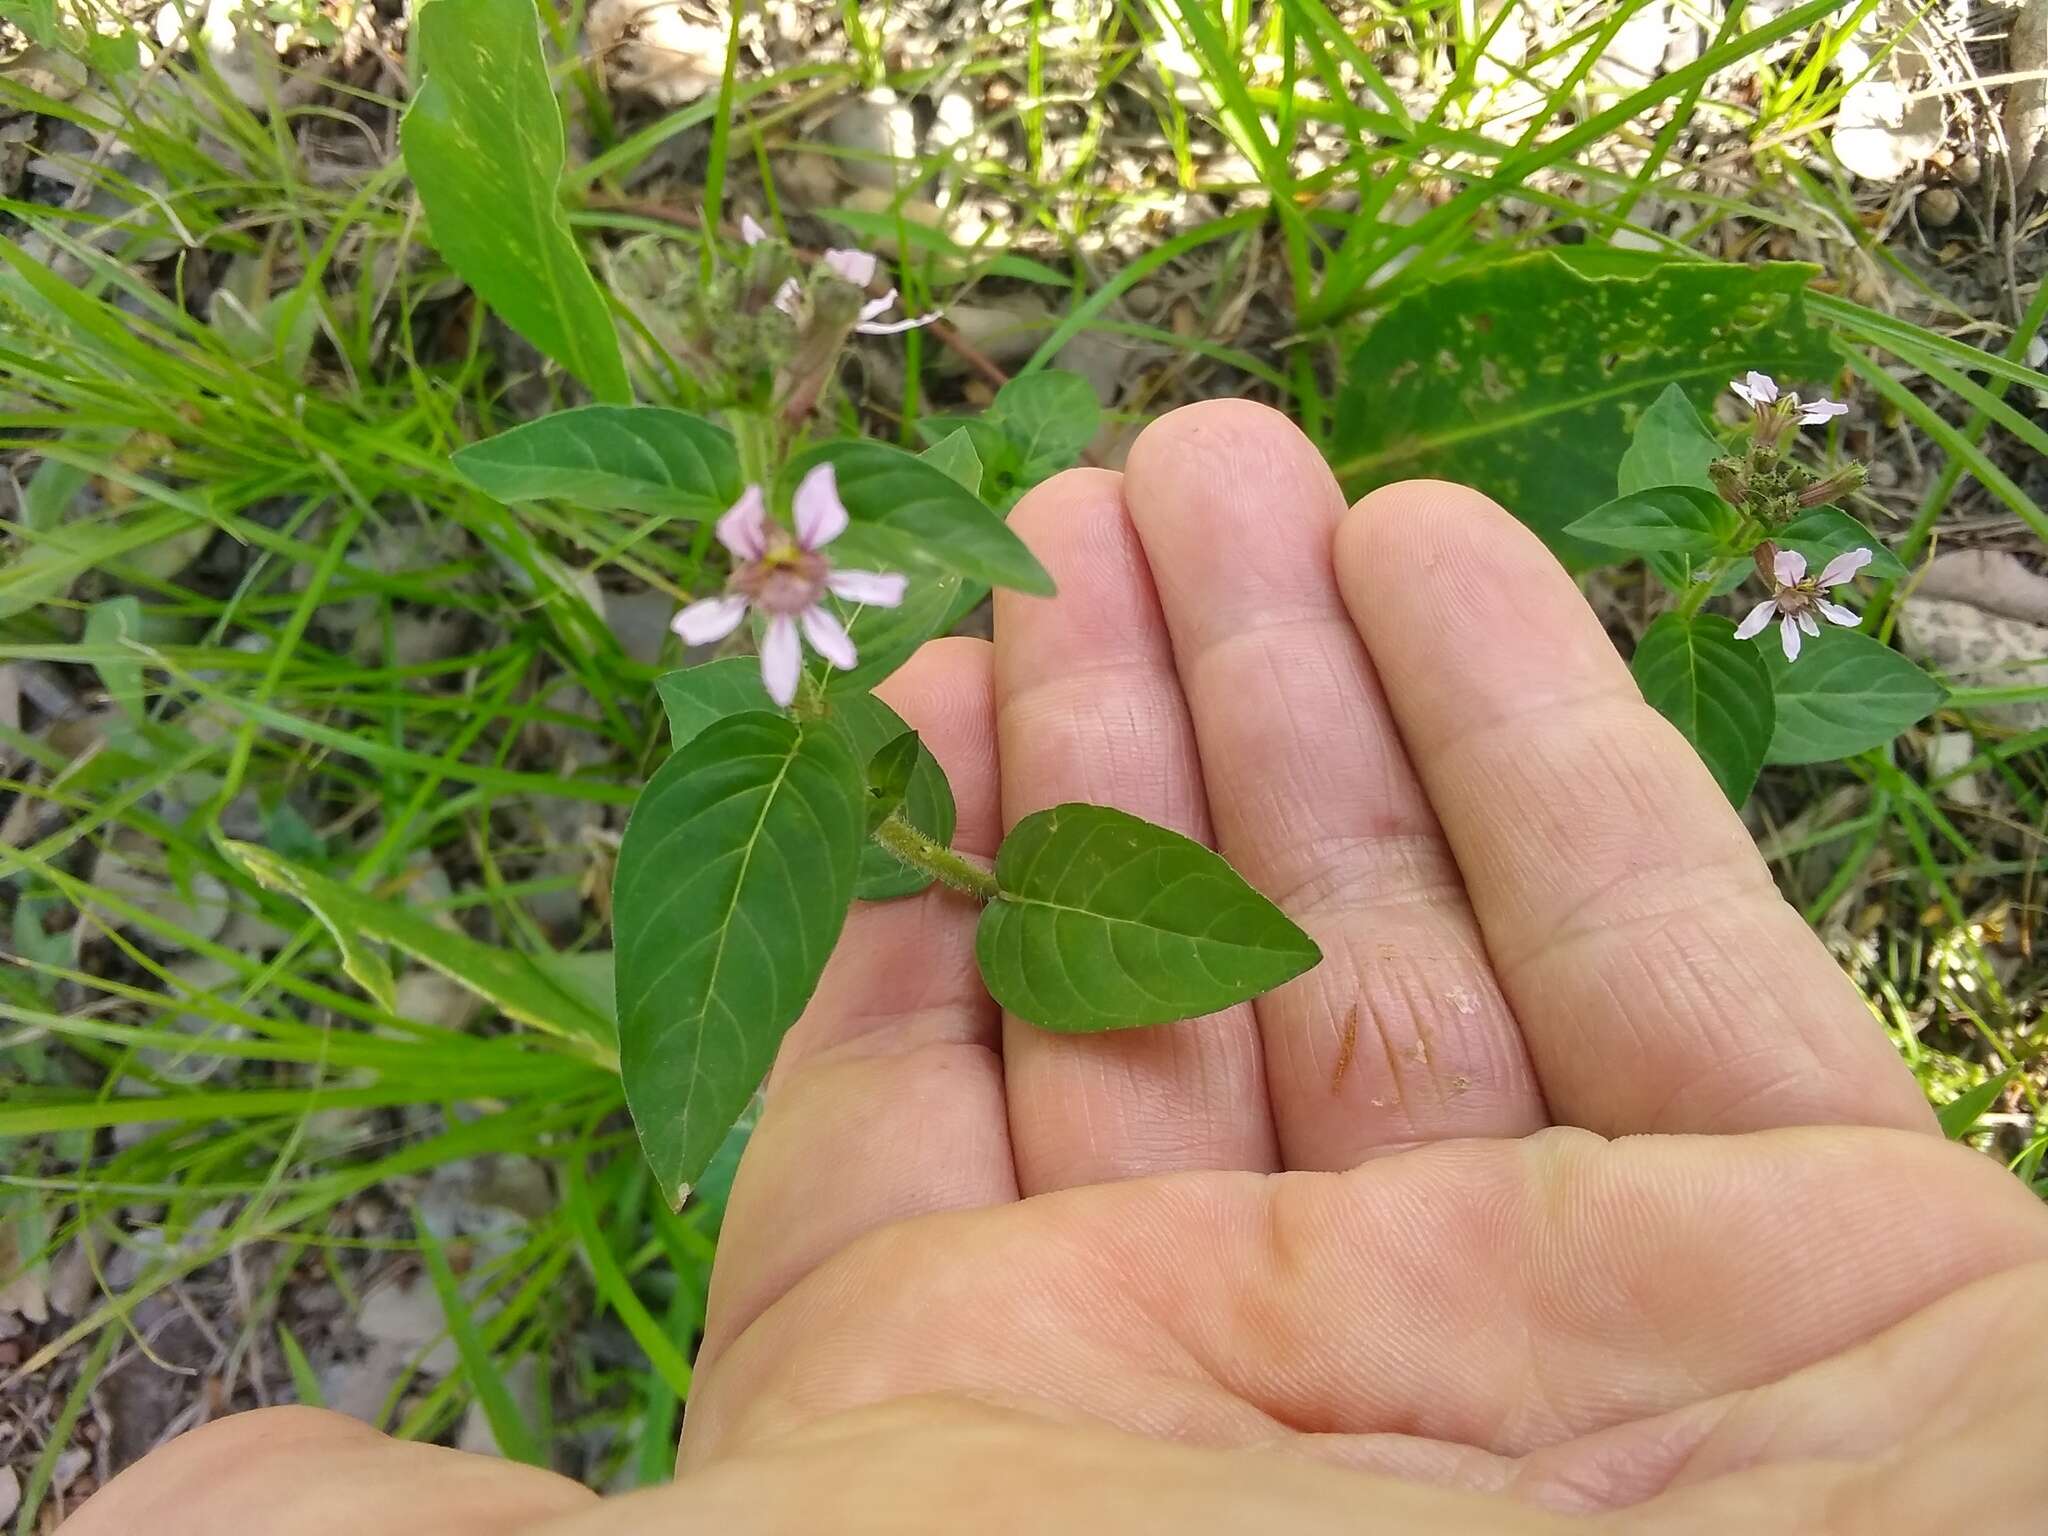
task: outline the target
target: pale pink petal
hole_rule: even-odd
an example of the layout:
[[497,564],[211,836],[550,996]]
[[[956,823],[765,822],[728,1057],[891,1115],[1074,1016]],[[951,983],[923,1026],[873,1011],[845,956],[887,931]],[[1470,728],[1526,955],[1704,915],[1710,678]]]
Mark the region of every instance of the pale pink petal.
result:
[[742,214],[740,221],[740,232],[744,244],[751,247],[760,243],[768,238],[767,230],[749,214]]
[[1797,616],[1800,628],[1809,636],[1818,637],[1821,632],[1819,623],[1810,609],[1802,609]]
[[1793,550],[1779,550],[1774,558],[1774,572],[1780,587],[1794,586],[1806,575],[1807,563],[1803,555]]
[[704,599],[686,606],[672,619],[670,627],[686,645],[695,646],[710,644],[727,636],[740,624],[746,614],[748,603],[744,596],[732,594]]
[[836,473],[830,462],[817,465],[804,476],[793,496],[793,514],[797,542],[806,551],[814,551],[829,543],[845,530],[849,519],[836,487]]
[[802,633],[817,653],[834,666],[842,670],[851,670],[857,663],[857,652],[849,634],[836,618],[819,605],[813,605],[801,614]]
[[863,322],[856,324],[855,328],[859,333],[867,335],[893,335],[928,325],[941,318],[936,311],[919,316],[893,322]]
[[801,302],[801,288],[797,279],[791,276],[777,290],[772,300],[774,307],[784,313],[793,317],[797,315]]
[[907,587],[907,577],[902,574],[838,568],[826,576],[827,590],[844,601],[879,607],[894,607],[902,603]]
[[1776,611],[1776,604],[1774,600],[1765,600],[1755,606],[1735,631],[1735,639],[1749,639],[1759,634]]
[[1874,559],[1874,553],[1868,548],[1858,548],[1835,556],[1823,569],[1818,579],[1819,585],[1825,588],[1840,586],[1852,580],[1859,571]]
[[1811,402],[1800,402],[1800,412],[1799,421],[1801,425],[1812,425],[1821,424],[1834,417],[1847,414],[1849,407],[1845,404],[1830,401],[1824,398]]
[[1860,625],[1860,618],[1856,613],[1840,605],[1824,600],[1818,600],[1817,605],[1821,613],[1832,623],[1840,626],[1853,628]]
[[1798,625],[1792,616],[1788,615],[1780,621],[1781,641],[1784,654],[1788,661],[1796,661],[1801,649],[1801,639]]
[[796,621],[788,615],[777,615],[769,620],[760,647],[760,659],[764,686],[772,699],[781,707],[788,707],[795,698],[801,670],[801,648]]
[[1754,407],[1761,407],[1774,402],[1778,396],[1778,386],[1768,375],[1752,370],[1740,381],[1731,381],[1730,388],[1739,398]]
[[735,558],[743,562],[757,559],[766,551],[768,530],[765,503],[760,487],[751,483],[729,510],[720,517],[716,526],[716,537]]
[[871,321],[884,314],[895,305],[898,291],[892,287],[883,295],[865,302],[859,310],[858,320],[862,323]]
[[835,248],[824,251],[822,263],[831,273],[856,287],[866,288],[874,279],[879,266],[876,256],[863,251]]

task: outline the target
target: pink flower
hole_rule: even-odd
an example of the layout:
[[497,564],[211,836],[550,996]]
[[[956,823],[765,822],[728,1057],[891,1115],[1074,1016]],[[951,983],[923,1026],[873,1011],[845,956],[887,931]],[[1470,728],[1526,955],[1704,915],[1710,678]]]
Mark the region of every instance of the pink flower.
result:
[[[883,321],[878,319],[895,305],[899,292],[892,286],[884,295],[867,301],[861,306],[854,330],[862,334],[875,335],[894,334],[924,326],[939,318],[936,312],[895,321]],[[822,254],[821,265],[831,275],[864,291],[872,284],[879,269],[878,259],[870,253],[833,247]],[[790,278],[778,290],[773,302],[777,308],[795,318],[800,311],[802,290],[796,279]]]
[[1767,416],[1782,419],[1796,416],[1799,425],[1817,425],[1848,412],[1848,406],[1822,398],[1809,402],[1804,401],[1796,394],[1782,393],[1772,377],[1751,369],[1742,380],[1730,382],[1730,390],[1756,412],[1760,425]]
[[744,244],[750,247],[757,245],[768,238],[768,233],[764,227],[749,214],[742,214],[740,221],[741,236]]
[[845,530],[849,521],[831,464],[819,464],[805,475],[793,497],[794,535],[769,520],[761,487],[752,484],[718,521],[716,535],[738,562],[722,594],[690,604],[677,614],[670,627],[689,646],[710,644],[733,632],[752,608],[766,620],[759,649],[764,686],[778,705],[786,707],[794,700],[801,670],[800,634],[821,657],[842,671],[856,666],[857,651],[845,628],[822,603],[827,593],[852,603],[892,608],[902,602],[908,582],[902,574],[834,568],[819,551]]
[[1836,556],[1814,577],[1807,576],[1807,560],[1796,551],[1778,550],[1771,561],[1776,588],[1772,597],[1757,605],[1734,632],[1737,639],[1754,638],[1775,615],[1779,620],[1782,648],[1788,661],[1797,659],[1801,648],[1801,630],[1811,637],[1821,634],[1816,612],[1838,626],[1855,627],[1861,622],[1857,614],[1825,598],[1825,590],[1844,586],[1875,557],[1869,548],[1858,548]]

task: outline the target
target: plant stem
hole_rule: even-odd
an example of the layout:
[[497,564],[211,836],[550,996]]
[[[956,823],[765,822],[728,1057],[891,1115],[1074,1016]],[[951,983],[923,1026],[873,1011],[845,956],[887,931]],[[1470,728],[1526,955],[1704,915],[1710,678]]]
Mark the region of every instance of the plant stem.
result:
[[930,875],[950,888],[986,903],[1000,895],[1000,888],[994,875],[976,863],[925,835],[898,813],[892,813],[872,834],[875,842],[908,866]]

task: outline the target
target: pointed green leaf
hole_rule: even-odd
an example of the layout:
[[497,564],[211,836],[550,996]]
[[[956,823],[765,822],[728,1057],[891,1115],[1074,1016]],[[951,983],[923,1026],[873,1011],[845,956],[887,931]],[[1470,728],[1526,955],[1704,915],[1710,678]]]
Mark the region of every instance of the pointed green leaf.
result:
[[701,417],[665,407],[594,405],[550,414],[454,452],[454,468],[485,493],[505,503],[547,497],[597,509],[619,508],[702,518],[722,513],[737,500],[745,484],[731,434]]
[[1617,478],[1617,494],[1624,495],[1660,486],[1687,485],[1710,491],[1714,489],[1707,467],[1727,452],[1702,420],[1683,390],[1675,384],[1667,386],[1638,421],[1627,450],[1621,457]]
[[563,125],[542,52],[539,17],[532,0],[427,0],[414,17],[413,61],[423,75],[399,127],[404,159],[426,213],[430,238],[457,274],[515,330],[584,383],[600,399],[624,403],[631,392],[611,313],[570,230],[558,191],[566,154]]
[[509,1017],[549,1033],[583,1042],[593,1057],[609,1065],[615,1054],[615,1028],[598,991],[576,976],[589,962],[581,956],[528,956],[517,951],[483,943],[444,925],[418,906],[374,896],[283,858],[272,849],[230,840],[224,848],[264,887],[295,897],[315,915],[340,946],[346,972],[390,1010],[395,1000],[388,965],[366,941],[384,941],[477,995]]
[[1946,697],[1946,689],[1897,652],[1860,631],[1824,626],[1822,635],[1805,640],[1799,659],[1788,664],[1776,642],[1761,646],[1772,679],[1776,703],[1776,726],[1766,760],[1773,763],[1807,763],[1840,759],[1882,745],[1934,711]]
[[990,410],[1017,447],[1025,480],[1035,481],[1075,463],[1099,430],[1102,410],[1092,385],[1077,373],[1047,370],[1012,379],[999,390]]
[[1960,1140],[1974,1130],[1978,1122],[2017,1073],[2017,1067],[2002,1071],[1971,1087],[1937,1111],[1937,1119],[1943,1133],[1949,1140]]
[[[854,692],[830,696],[830,712],[821,723],[837,731],[856,762],[867,765],[884,746],[909,733],[907,725],[888,705],[869,693]],[[919,745],[915,766],[905,787],[903,813],[913,826],[941,843],[949,844],[955,831],[956,809],[946,777],[930,753]],[[865,900],[882,900],[918,892],[932,883],[928,876],[901,863],[881,847],[868,843],[863,849],[855,894]]]
[[938,467],[965,489],[979,496],[983,472],[982,462],[970,434],[963,427],[936,441],[919,456]]
[[867,794],[866,825],[870,834],[901,807],[911,784],[912,775],[920,763],[921,741],[915,731],[906,730],[874,753],[866,769]]
[[[1665,551],[1649,551],[1644,557],[1648,568],[1672,592],[1682,595],[1690,591],[1694,582],[1716,563],[1715,557],[1690,555]],[[1753,574],[1753,565],[1747,557],[1739,557],[1730,561],[1711,577],[1710,594],[1718,596],[1733,591]]]
[[1679,729],[1697,750],[1733,804],[1741,805],[1754,785],[1773,732],[1774,706],[1770,680],[1756,643],[1735,640],[1733,623],[1719,616],[1668,613],[1652,624],[1637,649],[1631,668],[1647,701]]
[[1640,490],[1611,500],[1571,523],[1566,531],[1576,538],[1637,553],[1660,551],[1704,557],[1722,551],[1740,523],[1738,515],[1712,491],[1688,485],[1668,485]]
[[613,895],[622,1078],[629,1107],[645,1153],[667,1198],[679,1206],[753,1096],[783,1036],[813,992],[851,904],[864,831],[862,770],[835,730],[803,729],[780,715],[748,713],[717,721],[672,755],[652,777],[626,825]]
[[801,456],[784,470],[790,489],[813,465],[828,459],[835,467],[839,492],[853,523],[833,546],[834,559],[848,565],[873,565],[929,577],[954,575],[1039,595],[1051,595],[1054,585],[1042,566],[995,512],[936,465],[889,444],[851,438],[824,444]]
[[1810,569],[1817,571],[1836,555],[1861,547],[1873,552],[1873,561],[1864,568],[1864,574],[1879,581],[1896,581],[1906,576],[1906,569],[1888,547],[1854,517],[1837,507],[1821,506],[1802,513],[1772,536],[1779,546],[1795,550],[1806,557]]
[[1200,1016],[1266,992],[1320,962],[1315,943],[1214,852],[1179,834],[1108,807],[1069,803],[1024,818],[1003,842],[994,871],[1003,893],[986,908],[977,931],[977,959],[989,992],[1010,1012],[1044,1028],[1064,1032],[1096,1032]]
[[778,712],[762,683],[760,662],[752,656],[735,656],[673,671],[660,676],[655,683],[670,725],[672,746],[678,750],[719,720],[747,712]]

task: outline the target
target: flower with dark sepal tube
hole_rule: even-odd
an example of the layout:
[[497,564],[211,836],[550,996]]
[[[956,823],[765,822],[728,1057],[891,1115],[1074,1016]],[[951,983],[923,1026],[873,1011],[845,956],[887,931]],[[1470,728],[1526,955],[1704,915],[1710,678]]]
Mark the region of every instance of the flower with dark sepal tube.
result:
[[1875,557],[1869,548],[1858,548],[1835,556],[1816,576],[1809,576],[1805,557],[1796,551],[1778,549],[1767,541],[1758,545],[1753,554],[1759,571],[1774,587],[1772,596],[1757,605],[1735,630],[1736,639],[1748,639],[1760,634],[1774,617],[1778,618],[1782,648],[1788,661],[1796,660],[1801,651],[1801,634],[1817,637],[1821,632],[1817,615],[1838,626],[1854,628],[1862,622],[1856,613],[1831,601],[1824,593],[1848,583]]
[[845,628],[823,603],[827,593],[849,602],[885,608],[899,605],[908,583],[902,574],[835,568],[820,551],[847,528],[850,518],[837,490],[835,470],[829,463],[816,466],[802,478],[792,501],[793,533],[769,519],[761,487],[751,484],[718,522],[715,533],[737,562],[723,593],[688,605],[677,614],[670,627],[688,645],[707,645],[732,633],[753,609],[765,619],[759,653],[764,687],[777,704],[786,708],[795,698],[802,665],[802,640],[834,667],[848,671],[857,664],[857,651]]

